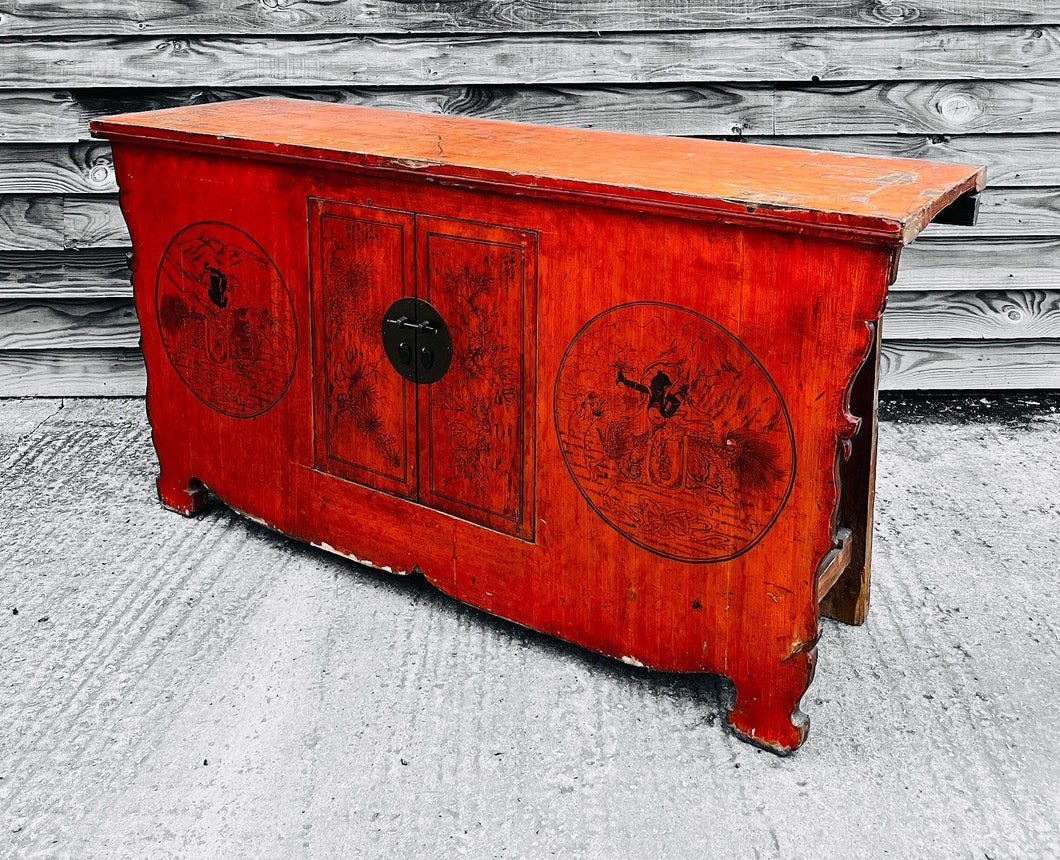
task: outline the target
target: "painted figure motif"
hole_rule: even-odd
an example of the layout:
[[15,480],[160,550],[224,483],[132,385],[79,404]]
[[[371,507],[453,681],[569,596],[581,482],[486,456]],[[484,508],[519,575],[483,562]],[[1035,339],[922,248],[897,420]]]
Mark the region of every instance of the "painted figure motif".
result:
[[565,463],[584,497],[602,518],[631,540],[660,555],[692,562],[718,561],[734,557],[753,546],[771,526],[789,494],[796,464],[793,437],[784,403],[764,368],[736,338],[708,318],[675,306],[649,301],[616,306],[592,319],[573,340],[561,363],[555,390],[555,422]]
[[158,322],[165,351],[184,384],[203,402],[219,412],[236,417],[252,417],[269,409],[282,397],[294,372],[296,335],[292,302],[279,272],[264,250],[246,233],[230,225],[214,222],[200,222],[184,228],[172,239],[161,261],[156,282]]

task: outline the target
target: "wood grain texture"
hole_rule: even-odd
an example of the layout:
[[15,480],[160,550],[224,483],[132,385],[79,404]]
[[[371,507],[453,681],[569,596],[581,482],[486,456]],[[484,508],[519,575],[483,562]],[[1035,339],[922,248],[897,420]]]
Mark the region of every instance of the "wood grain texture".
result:
[[0,195],[0,251],[49,251],[85,248],[126,248],[129,244],[128,233],[122,218],[116,195],[83,196],[73,195]]
[[192,86],[205,80],[217,86],[335,85],[514,84],[624,84],[747,81],[799,81],[1060,78],[1060,27],[1028,27],[930,29],[729,31],[660,34],[538,35],[525,37],[457,36],[440,41],[414,37],[256,38],[154,38],[120,37],[67,40],[6,40],[0,53],[0,87],[48,88]]
[[74,194],[117,193],[110,147],[104,142],[64,145],[18,145],[0,146],[0,194]]
[[112,114],[186,106],[270,95],[447,115],[458,115],[617,131],[698,135],[718,135],[773,132],[773,93],[770,84],[742,84],[737,86],[707,85],[640,87],[603,86],[593,87],[469,86],[394,88],[315,88],[309,87],[168,89],[41,91],[36,99],[27,93],[6,102],[0,93],[0,126],[6,142],[75,142],[88,139],[90,121]]
[[0,144],[46,142],[76,142],[79,138],[78,112],[71,92],[62,90],[53,91],[9,90],[0,92]]
[[1060,240],[1053,238],[984,238],[971,242],[956,238],[922,238],[903,249],[898,278],[891,290],[1014,289],[1060,289]]
[[63,198],[54,196],[1,195],[0,200],[0,251],[49,250],[60,250],[64,247],[63,234]]
[[74,5],[55,0],[11,5],[10,0],[0,7],[0,36],[183,34],[248,34],[517,32],[618,31],[798,27],[954,26],[1059,23],[1060,14],[1047,0],[1020,0],[1008,4],[995,0],[928,0],[924,2],[895,4],[879,0],[844,0],[836,3],[790,0],[735,4],[713,0],[649,0],[640,3],[627,0],[553,0],[434,3],[408,3],[397,0],[293,0],[281,3],[229,0],[207,4],[191,4],[174,0],[94,0]]
[[932,223],[924,233],[925,237],[960,237],[972,242],[984,237],[999,237],[1060,236],[1060,188],[1003,188],[993,187],[982,193],[978,224],[971,228]]
[[15,349],[78,349],[139,347],[139,328],[134,308],[130,300],[102,300],[0,301],[0,350]]
[[881,390],[970,391],[995,390],[1012,391],[1060,388],[1060,342],[1031,340],[994,342],[964,341],[922,342],[892,342],[884,345],[881,360]]
[[883,319],[884,341],[941,340],[953,339],[964,340],[983,339],[1006,340],[1043,338],[1060,339],[1060,291],[1013,289],[988,291],[895,292],[890,295]]
[[0,350],[0,397],[45,396],[57,397],[78,396],[142,396],[145,392],[146,380],[142,356],[138,349],[115,349],[97,350]]
[[312,87],[97,90],[47,90],[0,94],[0,143],[70,143],[89,139],[88,122],[106,115],[270,95],[434,113],[640,133],[706,136],[886,135],[897,134],[934,135],[1060,132],[1060,81],[1030,81],[985,81],[909,82],[844,85],[819,84],[798,88],[761,82],[636,86],[521,86],[517,85],[359,88]]
[[63,247],[69,249],[92,248],[126,248],[130,243],[128,232],[116,196],[83,196],[69,195],[63,197]]
[[775,91],[774,132],[781,135],[808,134],[955,134],[1060,131],[1060,82],[1048,80],[947,80],[943,81],[910,81],[862,83],[850,85],[822,84],[809,87],[778,86]]
[[0,252],[0,299],[78,299],[129,298],[132,294],[126,249],[118,248],[59,252],[24,251],[20,252]]

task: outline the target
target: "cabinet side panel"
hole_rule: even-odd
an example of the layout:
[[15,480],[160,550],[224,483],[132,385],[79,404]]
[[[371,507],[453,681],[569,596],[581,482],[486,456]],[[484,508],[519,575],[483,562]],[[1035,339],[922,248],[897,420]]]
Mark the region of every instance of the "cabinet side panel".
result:
[[447,321],[453,340],[453,359],[448,373],[439,381],[422,389],[421,498],[425,503],[468,520],[530,540],[533,534],[532,504],[534,369],[534,308],[536,243],[534,233],[490,225],[422,216],[418,220],[417,250],[423,295]]
[[411,386],[392,369],[385,355],[381,337],[381,323],[388,307],[405,294],[411,260],[412,217],[404,213],[313,199],[310,210],[312,230],[314,328],[317,333],[314,371],[316,467],[370,486],[409,497],[416,496],[415,403]]

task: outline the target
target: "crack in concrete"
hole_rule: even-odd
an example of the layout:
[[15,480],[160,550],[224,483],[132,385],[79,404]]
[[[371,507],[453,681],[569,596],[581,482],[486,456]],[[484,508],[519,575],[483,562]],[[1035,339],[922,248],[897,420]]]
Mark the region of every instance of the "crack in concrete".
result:
[[59,398],[59,404],[54,411],[48,414],[42,419],[29,431],[19,436],[13,445],[9,456],[4,459],[4,465],[10,462],[22,453],[24,443],[35,436],[41,428],[55,417],[61,411],[65,408],[65,398]]

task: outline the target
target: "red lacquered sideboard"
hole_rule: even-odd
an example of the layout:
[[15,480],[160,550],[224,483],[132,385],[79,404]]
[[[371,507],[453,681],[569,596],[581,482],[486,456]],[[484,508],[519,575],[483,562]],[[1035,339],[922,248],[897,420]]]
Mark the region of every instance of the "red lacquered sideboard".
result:
[[736,686],[729,722],[742,737],[779,753],[799,747],[809,724],[798,705],[813,675],[820,614],[860,624],[868,601],[880,316],[901,248],[933,219],[972,224],[982,175],[978,168],[727,143],[603,133],[274,99],[251,100],[112,117],[92,124],[94,134],[112,139],[124,213],[134,242],[133,280],[148,378],[147,404],[160,466],[158,491],[164,505],[187,515],[199,511],[209,494],[279,531],[387,571],[419,571],[438,588],[486,611],[634,664],[670,671],[721,673]]

